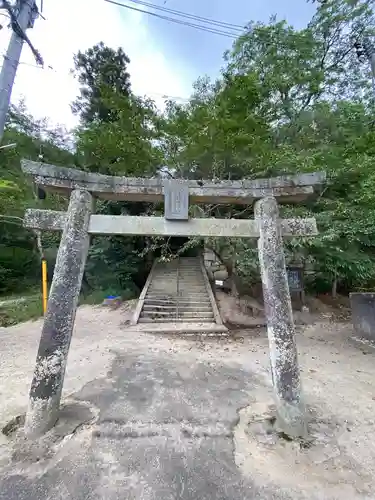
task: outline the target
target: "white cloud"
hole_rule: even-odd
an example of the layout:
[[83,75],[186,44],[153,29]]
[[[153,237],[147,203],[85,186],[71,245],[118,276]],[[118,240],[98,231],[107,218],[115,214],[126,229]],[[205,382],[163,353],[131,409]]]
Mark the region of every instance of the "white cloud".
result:
[[[55,70],[34,68],[35,62],[27,45],[25,43],[11,101],[16,102],[23,96],[30,112],[37,117],[49,117],[52,123],[60,123],[70,127],[76,125],[76,119],[70,111],[70,104],[78,93],[78,82],[68,73],[73,65],[73,54],[80,50],[84,50],[100,41],[114,48],[121,46],[131,59],[130,71],[133,90],[140,95],[147,94],[160,105],[162,101],[162,95],[167,95],[188,97],[191,86],[190,80],[182,68],[177,67],[175,61],[168,61],[157,47],[148,30],[144,14],[117,7],[102,0],[45,0],[43,13],[47,20],[38,19],[33,29],[27,31],[34,45],[42,54],[46,67],[50,66]],[[10,30],[4,28],[0,33],[0,49],[4,54],[9,40]],[[6,20],[2,17],[0,21],[6,27]]]

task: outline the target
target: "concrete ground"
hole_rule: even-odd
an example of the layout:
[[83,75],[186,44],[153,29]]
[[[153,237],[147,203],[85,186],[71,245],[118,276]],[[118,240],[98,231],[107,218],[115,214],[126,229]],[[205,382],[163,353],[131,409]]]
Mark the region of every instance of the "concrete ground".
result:
[[[375,426],[375,365],[372,351],[350,343],[351,327],[346,324],[335,324],[327,320],[299,329],[297,337],[304,389],[311,419],[309,442],[290,442],[273,431],[270,422],[273,407],[265,329],[236,332],[235,338],[202,341],[137,333],[122,324],[129,316],[130,310],[111,311],[105,308],[84,306],[79,310],[68,362],[61,418],[54,430],[43,439],[31,443],[14,433],[0,438],[0,500],[127,499],[131,500],[286,499],[375,499],[375,442],[372,438]],[[15,417],[24,413],[42,322],[32,322],[0,330],[0,424],[2,428]]]

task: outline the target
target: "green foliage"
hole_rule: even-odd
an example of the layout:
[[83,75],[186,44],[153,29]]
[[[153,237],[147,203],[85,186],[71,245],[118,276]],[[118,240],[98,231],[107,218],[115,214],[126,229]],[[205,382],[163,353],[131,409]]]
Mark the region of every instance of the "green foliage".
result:
[[160,150],[155,143],[159,135],[155,125],[157,115],[153,102],[133,96],[125,97],[108,91],[105,100],[106,106],[115,112],[117,118],[110,121],[94,121],[79,130],[77,134],[77,157],[87,170],[113,175],[120,174],[132,176],[150,176],[154,174],[162,161],[162,156]]
[[80,95],[73,104],[73,111],[78,114],[83,122],[87,123],[117,120],[117,110],[104,100],[103,95],[110,90],[118,95],[126,97],[130,95],[130,76],[127,69],[127,65],[131,62],[128,57],[121,48],[116,51],[100,42],[100,43],[90,48],[85,52],[79,51],[74,57],[75,72],[81,85],[80,91]]
[[121,295],[124,290],[129,290],[136,294],[137,288],[134,282],[142,264],[141,260],[136,249],[134,238],[123,238],[112,236],[111,237],[103,236],[94,239],[90,248],[89,257],[86,269],[89,282],[94,289],[101,289],[106,290],[111,289],[111,294]]
[[[87,170],[106,174],[150,177],[155,174],[162,163],[163,155],[158,140],[160,136],[160,118],[153,102],[147,99],[141,99],[131,93],[127,65],[129,61],[120,48],[116,52],[100,44],[75,57],[76,70],[79,74],[82,85],[79,111],[82,124],[76,134],[76,156],[80,164]],[[145,244],[144,239],[111,237],[94,237],[91,245],[86,270],[88,280],[93,289],[110,290],[112,294],[124,295],[133,297],[143,285],[150,267],[140,256]],[[139,215],[148,208],[142,204],[130,204],[116,202],[98,203],[97,213],[118,215],[128,213]]]
[[[4,139],[5,144],[15,143],[15,147],[0,149],[0,294],[24,291],[40,283],[40,259],[34,232],[22,228],[22,219],[26,208],[40,206],[40,202],[36,196],[35,188],[27,180],[21,171],[20,164],[21,159],[44,160],[51,163],[70,165],[74,160],[74,155],[69,151],[70,139],[65,131],[61,129],[51,129],[45,120],[35,120],[29,115],[22,102],[17,107],[12,106],[9,113]],[[46,208],[60,209],[67,205],[59,196],[49,196],[44,204]]]
[[[373,167],[375,154],[375,101],[372,94],[370,66],[366,60],[358,60],[354,45],[363,38],[375,36],[375,23],[371,0],[326,0],[317,3],[316,12],[306,28],[297,30],[282,20],[272,19],[268,24],[249,22],[245,31],[226,54],[221,76],[214,82],[202,77],[195,84],[191,98],[185,106],[169,101],[162,114],[149,99],[142,99],[132,94],[128,69],[129,59],[121,49],[114,50],[100,43],[74,57],[75,72],[81,84],[80,94],[72,107],[82,120],[73,140],[63,129],[51,130],[46,122],[33,120],[22,105],[11,110],[5,137],[7,143],[16,142],[18,147],[0,150],[0,281],[3,293],[38,281],[38,254],[34,234],[20,227],[25,207],[41,205],[32,188],[20,173],[20,157],[37,159],[42,155],[43,161],[63,165],[77,165],[86,170],[107,174],[151,177],[157,175],[161,167],[168,167],[175,177],[235,180],[325,170],[330,180],[315,200],[300,206],[282,206],[282,217],[311,216],[316,218],[320,232],[317,237],[287,240],[286,247],[288,262],[301,262],[315,270],[315,286],[328,289],[335,283],[344,290],[365,289],[375,285],[375,176]],[[143,284],[154,255],[163,258],[197,248],[203,242],[198,238],[192,239],[181,249],[174,248],[171,241],[160,238],[121,238],[114,236],[93,238],[86,270],[87,279],[92,288],[91,295],[116,294],[132,297]],[[259,279],[256,245],[252,240],[211,239],[205,242],[223,260],[232,278],[250,284]],[[99,202],[96,211],[107,214],[159,214],[161,207],[139,203]],[[253,218],[253,207],[215,206],[193,207],[205,216],[236,218]],[[49,196],[42,204],[47,208],[66,208],[66,201],[57,196]],[[47,234],[43,238],[44,247],[56,248],[59,237]]]
[[14,325],[21,322],[38,319],[43,315],[42,298],[40,293],[32,295],[28,295],[26,298],[23,293],[22,296],[26,300],[17,301],[17,297],[9,298],[8,302],[0,305],[0,327],[5,327]]
[[[373,35],[375,26],[372,2],[364,0],[352,4],[344,0],[327,0],[317,5],[317,11],[306,29],[296,30],[285,22],[273,19],[267,24],[250,22],[246,31],[225,55],[226,64],[221,79],[213,83],[206,79],[197,81],[194,95],[186,106],[169,103],[167,110],[167,123],[164,149],[169,165],[174,166],[182,176],[229,179],[255,178],[320,170],[327,171],[329,183],[317,199],[307,206],[282,208],[284,216],[316,216],[320,233],[318,237],[292,240],[287,243],[287,261],[298,261],[312,266],[318,278],[330,285],[334,280],[345,289],[363,287],[375,282],[374,246],[375,242],[374,182],[373,165],[375,152],[374,107],[371,92],[371,76],[368,61],[358,60],[353,44],[364,37]],[[252,241],[211,240],[206,243],[216,251],[231,273],[235,272],[249,282],[259,278],[256,251]],[[222,217],[252,217],[252,210],[242,213],[233,207],[216,207],[211,214]]]
[[261,100],[261,88],[252,75],[228,75],[222,81],[211,84],[207,81],[198,81],[191,102],[186,106],[180,106],[170,102],[167,111],[165,133],[163,140],[164,150],[168,164],[172,167],[176,167],[181,176],[197,178],[220,178],[239,179],[253,168],[253,162],[257,163],[256,156],[261,153],[263,145],[269,136],[268,127],[264,119],[256,113]]

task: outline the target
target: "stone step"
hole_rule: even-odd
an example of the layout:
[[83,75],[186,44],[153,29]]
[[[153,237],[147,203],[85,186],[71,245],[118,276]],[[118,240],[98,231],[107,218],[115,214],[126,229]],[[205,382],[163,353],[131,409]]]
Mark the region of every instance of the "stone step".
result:
[[[197,317],[187,318],[158,318],[140,317],[138,321],[140,323],[173,323],[177,322],[184,323],[184,322],[189,323],[197,323]],[[207,320],[203,319],[198,322],[202,323],[213,323],[212,318],[208,318]]]
[[202,272],[198,271],[193,273],[185,273],[180,271],[178,274],[179,276],[184,278],[185,279],[195,279],[193,278],[203,279],[203,277]]
[[179,268],[179,273],[181,274],[194,275],[202,275],[202,270],[200,267],[192,266],[187,266],[185,267],[183,266]]
[[196,273],[198,274],[185,276],[183,274],[179,274],[175,273],[166,275],[165,273],[161,273],[159,274],[154,274],[153,280],[156,276],[159,279],[166,279],[166,278],[175,280],[178,278],[177,277],[182,280],[193,281],[197,281],[204,282],[204,280],[201,274],[202,273]]
[[201,304],[206,305],[212,304],[208,297],[201,297],[197,296],[185,297],[181,296],[177,299],[178,298],[169,298],[157,296],[151,297],[145,297],[144,303],[150,304],[151,303],[169,305],[173,306],[177,304],[182,305],[197,305]]
[[179,274],[188,275],[201,275],[202,273],[202,271],[200,267],[189,267],[183,268],[185,267],[180,267],[178,271],[179,271]]
[[178,289],[181,290],[186,290],[190,291],[190,290],[195,293],[197,291],[207,292],[206,291],[206,287],[201,285],[198,285],[190,286],[184,283],[180,283]]
[[203,273],[199,272],[188,274],[181,272],[179,272],[178,275],[183,279],[202,279],[202,274]]
[[205,282],[203,281],[197,281],[199,280],[191,281],[181,279],[177,281],[181,286],[181,284],[185,284],[187,286],[198,286],[205,287]]
[[166,275],[165,273],[155,274],[154,273],[153,279],[157,278],[160,279],[171,279],[176,280],[177,278],[183,280],[195,280],[204,281],[201,273],[197,273],[193,275],[186,276],[180,273],[175,273]]
[[169,293],[165,291],[161,292],[162,291],[156,291],[152,292],[147,292],[145,299],[154,299],[166,301],[174,301],[183,299],[190,300],[194,300],[194,297],[198,296],[196,301],[205,300],[205,299],[209,301],[209,297],[207,293],[191,294],[187,293],[185,294]]
[[166,269],[162,267],[158,268],[154,270],[154,276],[157,275],[175,275],[177,272],[177,268],[173,269],[168,268]]
[[177,276],[176,274],[170,275],[161,274],[159,275],[154,275],[152,281],[157,280],[169,281],[173,281],[173,282],[177,281]]
[[201,266],[180,266],[178,270],[182,273],[190,274],[199,273],[201,274],[202,272]]
[[170,292],[166,295],[166,291],[156,290],[150,290],[147,294],[147,298],[162,298],[167,300],[169,299],[173,300],[182,299],[190,299],[196,296],[199,300],[201,299],[208,298],[208,294],[206,292],[200,291],[180,290],[179,293],[175,292]]
[[165,288],[150,287],[148,290],[148,293],[152,294],[154,293],[166,296],[171,295],[175,296],[184,295],[191,296],[196,294],[203,295],[207,295],[207,290],[203,288],[197,288],[181,287],[177,290]]
[[195,270],[191,272],[186,272],[183,270],[179,270],[178,272],[179,276],[190,277],[202,277],[202,271],[200,270]]
[[180,285],[181,283],[183,284],[195,286],[200,286],[205,287],[205,283],[204,281],[200,281],[196,280],[195,281],[191,280],[187,281],[189,280],[180,279],[179,281]]
[[143,310],[140,315],[140,317],[159,319],[160,318],[183,319],[198,318],[201,320],[209,318],[213,320],[214,316],[212,311],[186,311],[178,309],[178,313],[175,311],[147,311]]
[[200,261],[198,260],[192,260],[188,261],[180,260],[179,264],[180,264],[181,268],[183,266],[200,266]]
[[205,282],[202,280],[190,280],[178,279],[180,280],[174,279],[165,279],[164,277],[160,277],[158,278],[154,278],[150,284],[150,286],[163,283],[167,285],[172,285],[176,286],[178,282],[179,284],[183,283],[188,285],[199,286],[205,286]]
[[[176,309],[176,305],[171,305],[161,304],[159,305],[155,304],[151,304],[145,303],[143,307],[144,310],[163,311],[175,311]],[[212,311],[212,309],[211,305],[198,303],[195,305],[190,305],[189,303],[182,306],[179,303],[179,307],[183,308],[184,311],[191,310],[197,310],[198,307],[200,311]]]
[[193,275],[185,275],[181,273],[178,274],[179,279],[184,280],[196,280],[203,281],[203,278],[201,273],[197,273]]
[[144,302],[149,304],[153,302],[158,301],[155,303],[161,303],[166,305],[183,304],[211,304],[210,298],[205,295],[200,295],[197,294],[189,296],[181,295],[179,297],[175,296],[174,297],[162,295],[147,295]]
[[202,271],[199,269],[194,270],[190,272],[189,273],[183,270],[179,269],[175,269],[173,272],[162,269],[159,270],[161,271],[154,271],[154,276],[176,276],[177,274],[180,276],[185,276],[186,278],[190,278],[196,276],[202,277]]
[[175,301],[174,302],[162,300],[154,301],[156,300],[145,300],[144,305],[157,308],[163,305],[170,308],[176,308],[177,306],[182,308],[187,307],[191,309],[198,307],[203,307],[203,309],[211,308],[211,302],[208,300],[187,300],[183,300]]
[[207,290],[196,290],[192,291],[188,289],[179,289],[179,291],[175,290],[158,289],[154,289],[149,289],[147,292],[147,296],[158,296],[158,298],[163,298],[167,299],[169,298],[174,299],[178,297],[190,297],[195,295],[199,295],[201,297],[208,296]]
[[150,284],[149,288],[153,287],[157,287],[161,288],[164,286],[167,288],[173,288],[178,286],[180,287],[182,286],[196,288],[201,288],[205,289],[206,288],[205,283],[194,282],[186,282],[183,280],[179,280],[178,284],[177,281],[171,281],[159,280],[152,283]]
[[184,289],[182,288],[188,289],[193,288],[194,290],[198,289],[206,291],[207,289],[205,286],[201,285],[197,285],[190,287],[189,285],[185,284],[181,281],[177,287],[177,283],[170,283],[172,282],[166,283],[165,284],[158,282],[160,283],[151,284],[148,288],[148,290],[152,289],[156,289],[165,290],[165,293],[168,293],[169,290],[173,292],[178,288],[180,289]]
[[191,264],[183,263],[179,265],[181,266],[173,265],[159,265],[155,268],[158,270],[165,269],[166,271],[170,271],[178,269],[188,270],[189,271],[193,270],[197,270],[201,271],[201,267],[200,264],[193,263]]
[[182,280],[165,280],[160,278],[160,279],[154,281],[154,282],[150,283],[149,288],[153,286],[157,286],[162,287],[162,286],[171,287],[177,287],[177,283],[180,286],[184,285],[187,286],[200,287],[205,288],[205,283],[196,281],[194,282],[189,282]]
[[146,294],[138,321],[139,325],[151,329],[144,331],[164,330],[176,331],[176,327],[181,334],[183,329],[191,325],[191,331],[196,331],[200,333],[204,330],[213,328],[215,332],[225,332],[226,328],[221,325],[216,325],[213,309],[207,287],[207,282],[204,275],[199,258],[182,258],[169,263],[159,263],[154,269],[152,279]]
[[175,334],[183,336],[196,337],[217,337],[228,336],[228,329],[223,325],[218,325],[215,323],[201,323],[197,322],[193,323],[185,323],[141,323],[127,328],[127,334],[136,333],[168,334]]
[[191,275],[186,275],[183,273],[178,273],[178,275],[179,279],[194,280],[199,280],[203,281],[203,277],[201,272],[198,272]]
[[[178,307],[179,312],[180,311],[193,312],[199,311],[206,312],[212,312],[212,310],[211,305],[207,303],[202,305],[203,304],[189,304],[185,303],[181,304],[179,302],[178,306],[176,305],[178,304],[173,304],[170,309],[165,309],[164,311],[169,312],[173,311],[172,312],[174,313]],[[163,310],[160,310],[156,304],[149,304],[149,307],[145,309],[142,308],[142,310],[149,311],[158,311],[162,312]],[[154,309],[150,309],[151,306]]]
[[182,309],[178,309],[178,315],[176,310],[170,311],[166,311],[162,312],[160,311],[142,310],[140,317],[161,318],[198,318],[197,321],[201,319],[211,318],[214,322],[214,316],[212,311],[198,311],[200,310],[193,311],[189,310],[187,311]]

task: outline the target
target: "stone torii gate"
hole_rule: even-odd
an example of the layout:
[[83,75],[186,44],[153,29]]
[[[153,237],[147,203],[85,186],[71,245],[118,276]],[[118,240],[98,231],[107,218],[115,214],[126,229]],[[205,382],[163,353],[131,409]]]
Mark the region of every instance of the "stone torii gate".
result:
[[[108,176],[24,160],[22,164],[22,171],[31,177],[35,184],[44,190],[70,196],[68,212],[33,209],[26,210],[24,227],[41,230],[63,231],[58,253],[31,386],[24,432],[30,437],[36,437],[51,429],[57,421],[67,360],[84,269],[89,248],[90,234],[96,234],[223,237],[257,238],[268,332],[272,375],[279,426],[290,435],[305,435],[305,414],[296,349],[293,318],[287,278],[282,238],[293,236],[312,236],[317,234],[315,218],[279,220],[278,202],[299,203],[314,195],[314,188],[324,183],[325,173],[314,173],[265,179],[237,181],[172,181],[159,178],[148,179]],[[93,201],[94,199],[159,202],[164,200],[165,212],[164,217],[147,217],[95,215]],[[190,219],[188,213],[189,203],[220,203],[248,205],[255,202],[255,220],[221,219]]]

